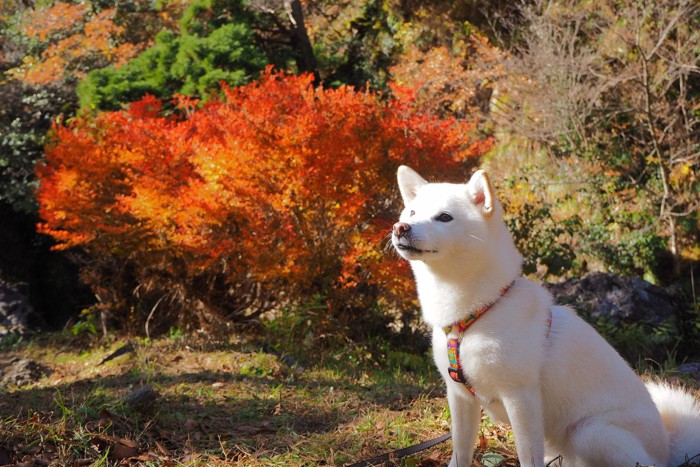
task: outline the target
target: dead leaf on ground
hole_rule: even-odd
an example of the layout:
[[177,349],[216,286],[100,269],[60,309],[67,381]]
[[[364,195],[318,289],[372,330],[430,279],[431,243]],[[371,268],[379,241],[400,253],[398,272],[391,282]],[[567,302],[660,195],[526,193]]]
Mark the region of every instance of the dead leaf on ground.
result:
[[118,460],[134,458],[140,454],[140,447],[139,443],[129,439],[106,435],[95,436],[91,441],[91,444],[100,452],[109,448],[110,454],[111,457]]
[[106,435],[100,435],[97,437],[111,444],[118,444],[135,449],[139,449],[139,443],[135,441],[129,439],[112,436]]
[[424,459],[417,463],[417,467],[440,467],[442,464],[441,460],[435,457],[431,457],[431,458]]
[[111,445],[110,454],[114,459],[127,459],[135,457],[139,454],[139,450],[137,448],[117,443]]
[[483,434],[480,434],[478,440],[478,448],[483,450],[487,450],[489,447],[489,441],[487,437]]
[[243,434],[253,435],[263,433],[268,433],[275,432],[274,426],[269,422],[263,422],[258,424],[243,424],[235,425],[233,428],[235,431],[245,433]]
[[187,454],[186,454],[181,461],[181,463],[186,464],[194,461],[198,459],[202,454],[200,453],[192,452]]
[[79,467],[93,464],[94,460],[90,459],[80,459],[72,462],[72,467]]
[[170,450],[161,443],[160,442],[156,440],[155,443],[156,447],[160,453],[164,456],[171,456],[172,454]]

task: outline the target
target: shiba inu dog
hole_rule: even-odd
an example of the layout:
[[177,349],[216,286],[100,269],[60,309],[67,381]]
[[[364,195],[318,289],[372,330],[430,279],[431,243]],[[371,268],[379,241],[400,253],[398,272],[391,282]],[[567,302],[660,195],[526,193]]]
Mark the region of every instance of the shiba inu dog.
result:
[[453,452],[450,467],[471,467],[482,407],[495,419],[511,424],[520,463],[525,466],[541,466],[560,455],[563,466],[675,466],[700,453],[700,403],[690,394],[662,383],[643,383],[619,354],[569,307],[555,305],[550,294],[541,286],[520,276],[522,259],[502,219],[502,212],[486,172],[478,170],[467,184],[430,183],[405,165],[398,169],[398,183],[405,207],[392,231],[392,245],[412,266],[424,320],[431,326],[434,359],[445,380],[452,424]]

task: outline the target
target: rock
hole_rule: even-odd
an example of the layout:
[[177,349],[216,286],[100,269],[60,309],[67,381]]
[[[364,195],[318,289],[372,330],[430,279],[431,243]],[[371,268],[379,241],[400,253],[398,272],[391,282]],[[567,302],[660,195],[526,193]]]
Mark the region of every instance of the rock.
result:
[[13,385],[18,386],[23,386],[34,382],[51,373],[50,369],[32,360],[24,358],[15,357],[0,363],[0,386],[4,387]]
[[26,334],[29,330],[29,321],[32,314],[33,310],[27,299],[23,294],[19,292],[17,287],[4,282],[0,281],[0,336],[11,334]]
[[122,398],[122,401],[133,409],[141,411],[154,410],[159,395],[150,384],[148,384],[131,392]]
[[555,297],[557,303],[570,305],[578,312],[594,318],[608,318],[613,325],[622,322],[634,322],[657,326],[676,313],[680,306],[680,301],[666,290],[650,283],[640,278],[631,278],[605,273],[592,273],[581,279],[571,279],[559,284],[548,284],[547,287]]
[[686,374],[692,377],[693,379],[698,380],[700,379],[700,363],[696,362],[692,362],[688,363],[684,363],[678,366],[676,370],[682,374]]

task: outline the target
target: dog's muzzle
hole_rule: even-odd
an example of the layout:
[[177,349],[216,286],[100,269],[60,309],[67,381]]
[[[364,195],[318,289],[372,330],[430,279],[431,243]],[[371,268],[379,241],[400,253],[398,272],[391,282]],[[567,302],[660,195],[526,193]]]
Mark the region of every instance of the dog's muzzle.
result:
[[[410,224],[402,222],[398,222],[393,225],[392,231],[394,247],[399,251],[404,253],[413,255],[425,253],[436,253],[436,250],[424,250],[415,246],[410,234],[411,232],[411,228]],[[410,258],[403,256],[407,259]]]

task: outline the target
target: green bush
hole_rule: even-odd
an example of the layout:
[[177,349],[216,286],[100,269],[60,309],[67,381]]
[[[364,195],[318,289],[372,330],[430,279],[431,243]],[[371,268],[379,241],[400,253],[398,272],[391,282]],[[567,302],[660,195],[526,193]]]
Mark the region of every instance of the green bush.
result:
[[252,16],[245,12],[238,2],[216,2],[201,0],[191,5],[183,15],[179,34],[164,30],[156,36],[154,45],[137,57],[119,68],[111,67],[93,71],[78,85],[78,93],[82,107],[97,110],[117,110],[123,103],[136,101],[147,93],[168,101],[175,93],[202,98],[222,81],[232,86],[243,85],[258,75],[268,62],[262,49],[256,44],[254,34],[250,24]]

